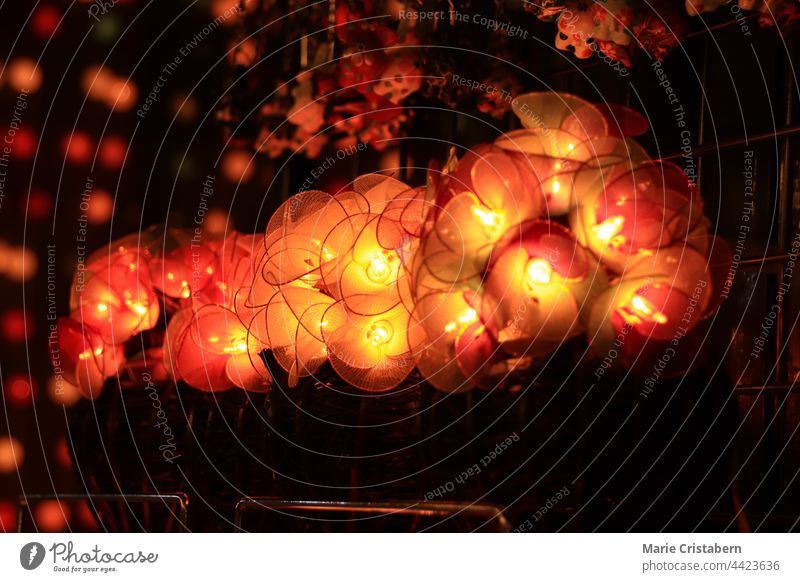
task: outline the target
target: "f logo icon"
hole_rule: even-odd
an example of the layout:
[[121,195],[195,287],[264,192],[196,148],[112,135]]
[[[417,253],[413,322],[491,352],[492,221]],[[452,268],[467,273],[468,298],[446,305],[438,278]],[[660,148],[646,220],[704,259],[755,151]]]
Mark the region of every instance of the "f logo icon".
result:
[[23,568],[27,570],[33,570],[40,566],[45,557],[45,549],[42,544],[35,542],[30,542],[23,546],[20,552],[20,562]]

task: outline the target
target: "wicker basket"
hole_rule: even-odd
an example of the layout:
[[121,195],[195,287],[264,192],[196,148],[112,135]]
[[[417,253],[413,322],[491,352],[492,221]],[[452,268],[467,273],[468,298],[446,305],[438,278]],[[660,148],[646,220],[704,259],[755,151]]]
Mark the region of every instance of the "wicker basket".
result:
[[[234,528],[236,505],[243,498],[262,497],[271,499],[370,504],[389,500],[412,504],[429,502],[488,503],[503,508],[511,524],[523,524],[536,515],[536,529],[580,529],[605,524],[612,529],[624,528],[624,523],[606,519],[629,489],[603,472],[624,466],[625,447],[647,436],[649,448],[671,440],[671,452],[695,444],[697,435],[685,425],[686,413],[676,414],[674,424],[658,413],[679,382],[665,382],[650,400],[642,400],[636,386],[611,378],[597,387],[571,373],[555,374],[552,362],[546,375],[566,382],[490,391],[444,394],[410,376],[400,387],[384,394],[365,394],[343,383],[328,367],[289,390],[279,377],[271,392],[262,395],[236,390],[207,394],[181,384],[160,386],[155,391],[141,386],[109,386],[98,400],[82,402],[72,410],[70,429],[75,464],[91,493],[185,493],[190,500],[188,528],[194,531],[228,531]],[[725,396],[720,385],[707,392],[695,414],[710,414]],[[568,491],[557,507],[540,514],[555,494]],[[704,447],[719,452],[717,438],[703,446],[694,460],[703,464]],[[164,420],[169,424],[175,447],[171,448],[163,429]],[[655,460],[654,448],[635,452]],[[696,404],[681,396],[680,407]],[[675,476],[664,466],[663,480]],[[661,418],[654,433],[652,417]],[[661,479],[660,467],[649,477]],[[154,522],[142,529],[161,529]],[[573,361],[567,353],[557,361]],[[682,391],[694,384],[687,378]]]

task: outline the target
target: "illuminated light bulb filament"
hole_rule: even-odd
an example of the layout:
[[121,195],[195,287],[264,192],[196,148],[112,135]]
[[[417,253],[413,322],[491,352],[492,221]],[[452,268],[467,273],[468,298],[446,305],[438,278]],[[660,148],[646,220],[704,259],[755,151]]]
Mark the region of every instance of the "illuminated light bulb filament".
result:
[[668,320],[664,314],[656,309],[649,301],[640,295],[634,295],[631,301],[631,305],[632,309],[643,317],[643,319],[655,321],[656,323],[665,324]]
[[558,179],[554,179],[552,185],[552,189],[551,187],[552,194],[557,194],[560,190],[560,183]]
[[382,283],[387,281],[391,274],[392,269],[390,263],[390,261],[393,257],[385,252],[384,253],[374,255],[370,260],[367,270],[367,275],[370,280],[375,283]]
[[625,237],[619,234],[623,227],[625,222],[624,216],[614,216],[593,227],[596,234],[600,241],[606,243],[615,248],[617,248],[625,242]]
[[104,303],[101,303],[97,304],[97,310],[100,312],[107,312],[108,310],[108,305]]
[[247,352],[247,345],[246,341],[242,338],[235,338],[230,341],[230,346],[223,348],[223,352],[231,354],[239,354]]
[[488,234],[500,234],[503,228],[505,220],[503,214],[479,205],[475,205],[472,209],[473,213],[484,228]]
[[458,322],[464,324],[469,324],[477,321],[477,313],[475,309],[467,308],[461,315],[458,319]]
[[647,299],[640,295],[636,294],[631,299],[628,305],[619,310],[626,322],[633,324],[639,324],[645,322],[653,322],[664,325],[669,320],[664,313],[656,309]]
[[532,289],[536,286],[549,284],[551,282],[553,270],[549,262],[541,258],[534,258],[529,261],[526,268],[527,283],[530,289]]
[[143,315],[147,313],[148,309],[147,305],[141,303],[133,302],[127,299],[126,304],[127,306],[138,315]]
[[105,349],[101,346],[96,348],[92,351],[93,350],[86,350],[78,355],[79,360],[85,360],[89,359],[93,355],[98,357],[102,355]]
[[457,329],[465,327],[475,322],[478,318],[477,311],[471,308],[466,308],[457,319],[448,323],[444,328],[445,332],[449,333],[454,331]]
[[393,338],[393,329],[391,324],[387,320],[382,320],[372,324],[366,333],[366,338],[368,342],[377,347],[388,343]]
[[323,260],[328,261],[332,260],[336,258],[336,254],[319,239],[314,237],[312,240],[313,245],[320,249],[320,254]]

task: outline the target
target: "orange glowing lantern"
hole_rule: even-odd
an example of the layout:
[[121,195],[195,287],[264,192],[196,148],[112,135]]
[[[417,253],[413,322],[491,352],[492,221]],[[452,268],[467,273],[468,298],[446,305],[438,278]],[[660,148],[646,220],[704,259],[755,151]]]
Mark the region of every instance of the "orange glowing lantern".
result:
[[645,162],[612,181],[594,195],[583,197],[577,210],[571,217],[571,223],[580,241],[593,251],[605,265],[620,274],[642,254],[650,254],[656,249],[693,236],[704,234],[703,209],[702,201],[682,170],[672,164],[655,162]]
[[583,330],[579,315],[589,299],[608,283],[604,273],[577,242],[571,232],[559,224],[546,221],[532,221],[524,224],[519,235],[515,232],[508,238],[490,267],[487,277],[483,311],[495,321],[501,348],[510,355],[519,356],[540,355],[553,350],[564,341]]
[[[164,342],[125,362],[128,377],[137,377],[146,357],[158,361],[158,378],[170,376],[205,392],[232,389],[267,390],[279,375],[292,388],[327,364],[348,384],[370,393],[392,390],[405,381],[415,366],[427,382],[444,392],[495,387],[529,369],[568,339],[585,333],[598,355],[624,332],[630,341],[619,360],[631,366],[655,353],[649,347],[682,338],[716,307],[728,258],[716,239],[708,236],[699,197],[678,168],[654,161],[628,137],[648,129],[644,117],[624,108],[600,107],[569,95],[534,93],[516,98],[514,108],[524,127],[449,161],[439,175],[431,169],[427,186],[418,189],[381,174],[362,175],[333,194],[307,190],[288,199],[271,217],[263,237],[227,233],[227,218],[218,215],[206,228],[117,241],[106,254],[92,259],[73,287],[72,318],[60,324],[65,375],[91,397],[122,364],[123,342],[155,325],[162,305],[168,321]],[[223,173],[231,181],[250,180],[255,169],[249,153],[233,150],[223,160]],[[572,230],[546,218],[568,214]],[[274,370],[267,370],[266,361],[278,363]]]
[[122,344],[135,334],[151,328],[155,325],[160,311],[159,304],[148,279],[147,256],[135,248],[131,248],[122,243],[116,243],[116,248],[106,253],[100,253],[90,258],[85,271],[78,274],[73,284],[70,305],[73,319],[97,331],[106,343]]
[[72,319],[59,318],[56,335],[58,350],[51,350],[51,357],[54,368],[62,370],[66,381],[79,387],[81,395],[92,400],[100,395],[106,379],[114,375],[124,363],[124,348],[120,345],[110,345],[105,342],[99,332]]
[[195,311],[186,308],[174,316],[169,325],[165,347],[167,355],[168,367],[175,379],[182,379],[194,387],[206,391],[218,391],[230,389],[234,386],[256,390],[268,384],[270,377],[264,364],[250,355],[252,343],[248,337],[248,332],[236,315],[222,307],[211,305]]
[[385,391],[393,388],[403,381],[415,366],[409,343],[407,333],[409,322],[409,314],[401,304],[378,315],[360,315],[350,312],[342,302],[338,302],[325,311],[323,318],[322,334],[326,344],[328,356],[334,369],[349,384],[371,392]]
[[417,367],[431,385],[440,390],[449,392],[467,390],[477,385],[477,378],[468,372],[473,366],[460,366],[459,340],[463,334],[474,334],[474,324],[482,324],[478,312],[467,299],[468,294],[461,292],[444,292],[434,291],[417,298],[408,334],[415,358]]
[[621,363],[645,374],[665,352],[670,352],[671,366],[662,373],[666,377],[684,373],[697,353],[699,337],[694,332],[719,304],[730,257],[727,247],[714,238],[697,240],[708,244],[699,249],[684,243],[663,248],[641,257],[627,270],[622,279],[599,296],[592,307],[587,327],[595,353],[603,354],[616,347],[622,355]]

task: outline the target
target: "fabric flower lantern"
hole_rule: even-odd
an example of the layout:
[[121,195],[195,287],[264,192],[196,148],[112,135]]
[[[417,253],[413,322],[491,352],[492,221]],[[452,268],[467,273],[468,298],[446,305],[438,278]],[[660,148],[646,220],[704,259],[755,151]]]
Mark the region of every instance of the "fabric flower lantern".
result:
[[148,279],[148,256],[129,244],[129,239],[111,244],[109,251],[95,254],[88,260],[85,272],[79,272],[74,281],[70,301],[71,317],[97,331],[105,342],[111,344],[122,344],[135,334],[154,327],[159,314],[159,303]]
[[325,243],[334,227],[347,219],[349,215],[365,212],[369,205],[364,199],[354,194],[344,193],[335,197],[320,191],[306,191],[294,196],[281,205],[268,224],[264,241],[264,263],[260,274],[268,284],[275,286],[297,282],[313,287],[320,279],[320,264],[335,259],[336,249]]
[[[378,240],[377,229],[380,219],[380,215],[362,214],[342,224],[330,234],[329,239],[335,239],[340,242],[344,239],[352,240],[349,250],[337,247],[337,258],[326,265],[323,270],[323,280],[325,288],[332,297],[343,300],[348,309],[355,313],[366,315],[378,314],[387,311],[400,302],[398,281],[403,273],[400,257],[394,249],[382,247]],[[345,233],[336,232],[342,229],[349,231]]]
[[63,370],[67,381],[79,387],[81,393],[85,398],[94,399],[98,397],[103,389],[105,380],[113,376],[125,362],[124,349],[122,345],[111,345],[106,343],[99,332],[72,319],[66,318],[58,318],[56,335],[58,342],[58,350],[50,351],[54,368]]
[[325,311],[320,325],[330,361],[337,374],[350,384],[370,392],[379,392],[392,389],[405,379],[414,367],[414,360],[408,338],[409,314],[401,304],[377,315],[364,315],[354,314],[341,302],[337,302]]
[[704,243],[700,249],[682,242],[639,257],[618,282],[600,295],[592,306],[586,330],[597,354],[607,353],[618,336],[626,338],[620,347],[622,363],[643,373],[650,371],[656,360],[672,347],[672,354],[678,356],[677,348],[681,347],[688,362],[673,362],[669,374],[674,375],[685,372],[689,360],[696,355],[692,331],[715,310],[720,301],[730,263],[730,254],[725,244],[711,236],[696,240]]
[[503,358],[496,348],[497,343],[480,317],[476,293],[467,291],[435,292],[418,297],[409,327],[409,342],[415,356],[417,367],[429,383],[439,390],[447,392],[465,391],[483,384],[488,376],[497,372],[493,367]]
[[216,249],[209,244],[194,244],[182,236],[184,240],[164,255],[153,258],[150,263],[150,275],[156,289],[168,297],[176,299],[188,299],[202,291],[208,286],[216,272],[218,259]]
[[323,328],[331,324],[323,318],[327,309],[336,300],[317,290],[295,285],[286,285],[272,297],[265,309],[256,318],[251,326],[251,332],[271,350],[279,365],[289,373],[288,383],[291,388],[296,385],[299,378],[311,375],[317,371],[327,359],[328,354],[322,334]]
[[453,162],[454,170],[443,175],[436,187],[436,202],[433,211],[435,219],[430,231],[423,239],[412,268],[416,296],[421,296],[430,291],[447,289],[455,285],[463,285],[465,289],[476,289],[494,246],[509,229],[530,218],[538,217],[542,210],[542,201],[538,187],[538,182],[524,179],[512,157],[498,148],[482,147],[470,152],[461,161]]
[[592,250],[604,264],[617,273],[622,273],[641,253],[648,254],[653,250],[705,232],[702,209],[702,201],[682,170],[673,164],[658,162],[646,162],[612,181],[603,189],[595,194],[586,194],[581,197],[580,206],[570,217],[570,223],[580,242]]
[[[597,181],[602,181],[608,171],[631,159],[644,160],[649,158],[639,146],[624,138],[643,131],[647,126],[641,115],[624,108],[600,107],[573,96],[549,93],[530,93],[518,97],[513,104],[514,111],[526,129],[510,132],[497,139],[494,145],[513,157],[524,183],[536,185],[548,216],[559,216],[565,214],[577,204],[577,196],[585,187],[576,185],[576,177],[581,170],[584,180],[591,171]],[[527,220],[536,216],[524,216]]]
[[499,249],[487,275],[482,313],[485,318],[492,317],[498,330],[497,337],[503,350],[514,356],[530,355],[537,356],[550,352],[566,340],[583,330],[578,316],[587,303],[587,298],[608,285],[604,272],[576,241],[572,233],[560,224],[547,221],[533,221],[524,225],[520,236],[513,236]]
[[192,303],[197,307],[213,304],[224,306],[229,309],[233,307],[237,291],[252,281],[257,253],[261,248],[261,237],[233,232],[225,240],[215,240],[206,244],[204,253],[199,253],[195,250],[192,254],[193,270],[199,270],[203,275],[192,297]]
[[[158,332],[148,335],[140,357],[131,349],[131,370],[154,356],[172,378],[206,392],[232,389],[267,390],[280,370],[268,370],[265,362],[274,361],[285,373],[290,388],[328,364],[349,385],[371,393],[391,390],[402,384],[416,367],[428,383],[445,392],[496,387],[520,375],[570,339],[585,333],[598,356],[625,336],[620,362],[641,371],[677,342],[690,355],[702,320],[715,310],[730,260],[724,245],[709,235],[699,196],[679,167],[652,160],[630,137],[648,129],[643,116],[622,107],[596,106],[575,96],[535,93],[516,98],[513,106],[524,128],[472,149],[460,160],[453,155],[439,176],[430,170],[427,187],[416,189],[383,174],[365,174],[334,196],[320,191],[303,191],[279,206],[262,237],[238,235],[197,242],[181,230],[126,239],[89,263],[88,272],[73,285],[73,318],[59,325],[71,374],[90,393],[118,369],[131,336],[156,325],[161,300],[168,323],[162,348]],[[572,230],[547,218],[568,213]]]
[[[220,306],[210,305],[195,311],[189,308],[181,310],[175,314],[169,324],[165,341],[165,361],[174,379],[181,379],[193,387],[205,391],[221,391],[237,386],[251,390],[264,389],[272,378],[258,357],[258,352],[248,336],[248,330],[234,313]],[[256,353],[252,357],[251,350]]]

